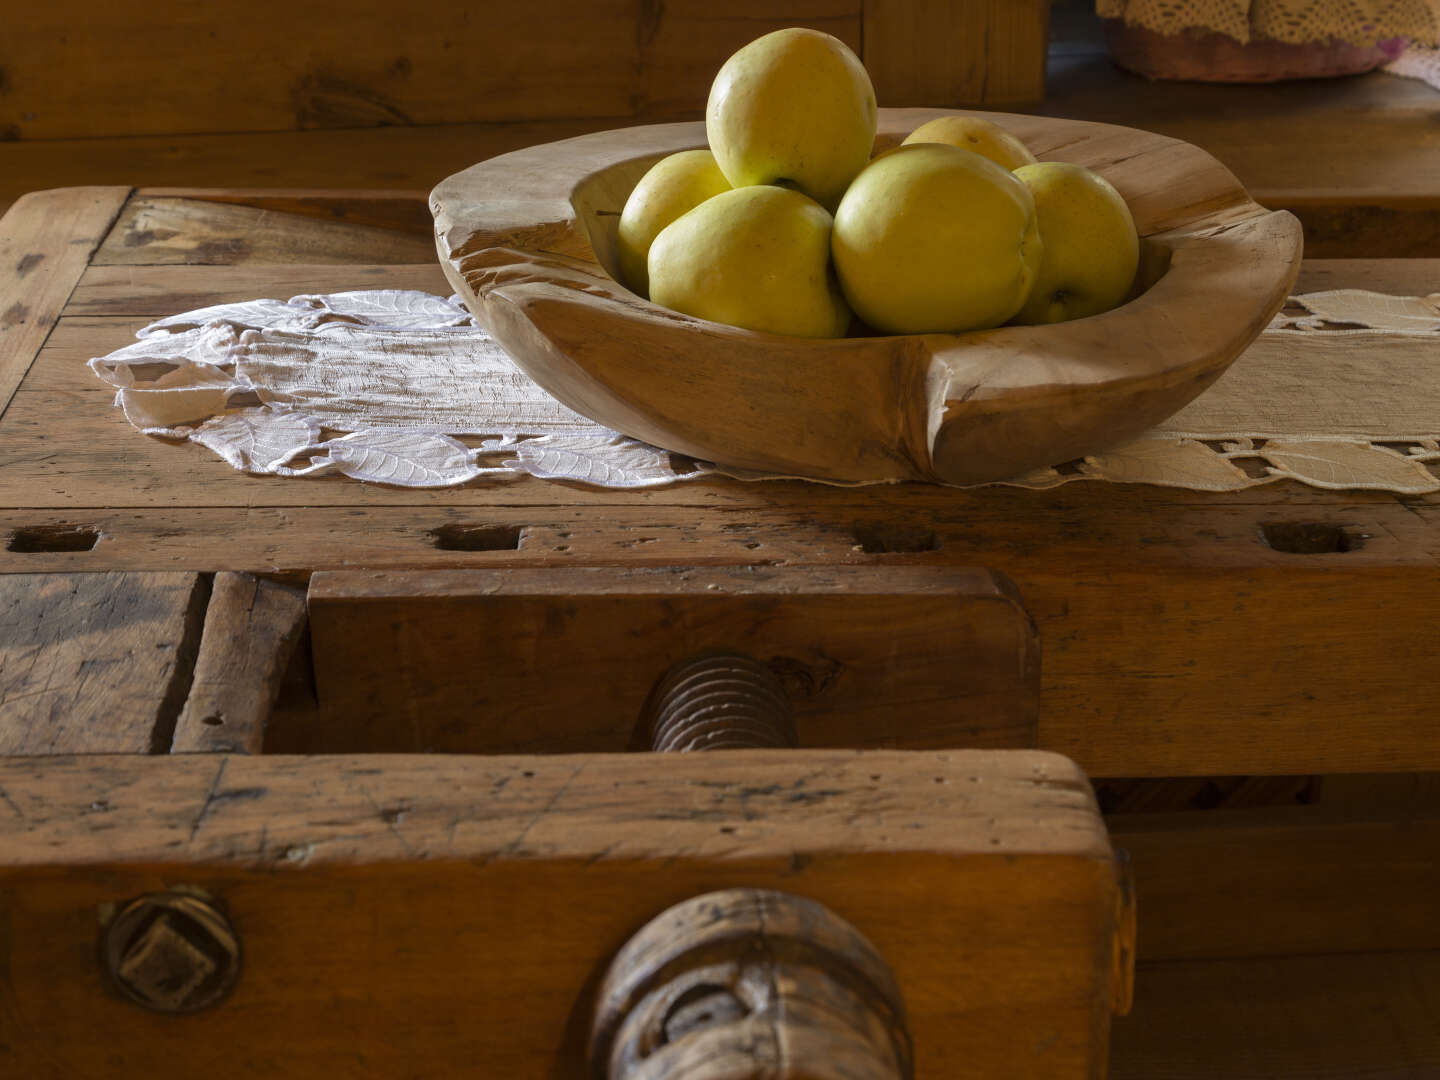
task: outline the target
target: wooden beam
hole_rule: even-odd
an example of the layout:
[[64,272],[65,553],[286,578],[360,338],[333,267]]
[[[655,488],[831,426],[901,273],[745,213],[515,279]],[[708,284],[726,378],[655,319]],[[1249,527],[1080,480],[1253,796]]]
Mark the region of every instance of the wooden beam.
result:
[[0,218],[0,418],[42,346],[92,255],[108,231],[129,194],[129,188],[77,188],[40,192],[25,197]]
[[863,58],[881,106],[929,106],[934,107],[995,106],[1038,101],[1044,96],[1050,0],[864,0]]
[[1414,814],[1390,810],[1368,816],[1358,809],[1339,811],[1322,806],[1110,816],[1106,820],[1114,843],[1129,853],[1136,880],[1142,962],[1313,953],[1440,949],[1440,925],[1434,916],[1440,892],[1440,813],[1433,808]]
[[1040,654],[1034,627],[1013,585],[983,570],[949,567],[726,569],[591,568],[322,573],[311,578],[309,597],[317,689],[325,722],[288,751],[604,752],[630,746],[648,693],[671,666],[712,650],[741,651],[768,665],[785,685],[795,711],[801,746],[865,748],[1026,747],[1035,745]]
[[[0,939],[8,943],[0,985],[0,1015],[25,1017],[0,1044],[7,1075],[119,1077],[197,1070],[217,1079],[306,1077],[338,1065],[366,1080],[454,1071],[468,1061],[521,1080],[580,1075],[595,982],[613,954],[643,923],[679,900],[727,886],[775,888],[818,900],[868,936],[896,973],[919,1060],[938,1075],[976,1069],[990,1077],[1099,1076],[1109,1024],[1118,899],[1114,861],[1084,776],[1063,758],[1030,752],[719,751],[708,754],[503,757],[129,757],[0,762]],[[103,991],[95,942],[102,910],[165,884],[198,887],[225,906],[241,940],[245,965],[234,994],[212,1010],[180,1019],[147,1014]]]
[[319,220],[310,215],[274,211],[238,204],[178,198],[135,197],[131,199],[91,262],[93,266],[138,265],[200,265],[291,262],[318,264],[352,264],[360,261],[399,264],[429,264],[435,262],[434,243],[428,235],[370,225]]
[[170,749],[172,753],[261,752],[266,723],[305,625],[306,611],[304,591],[243,573],[221,572],[215,575],[189,694],[177,723]]
[[96,574],[11,574],[0,576],[0,755],[47,755],[71,753],[148,753],[166,749],[190,684],[209,585],[208,578],[196,573],[119,572]]

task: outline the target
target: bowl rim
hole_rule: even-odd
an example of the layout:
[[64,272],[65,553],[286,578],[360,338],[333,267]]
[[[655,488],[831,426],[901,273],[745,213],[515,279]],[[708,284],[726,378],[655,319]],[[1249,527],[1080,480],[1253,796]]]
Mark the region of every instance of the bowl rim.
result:
[[[591,237],[598,177],[683,149],[705,145],[703,122],[684,122],[613,129],[522,149],[474,165],[437,184],[430,198],[441,265],[469,307],[529,375],[566,405],[610,427],[667,448],[733,465],[843,480],[925,478],[959,483],[998,479],[1022,471],[1015,453],[986,454],[985,439],[1035,439],[1044,413],[1071,429],[1019,463],[1067,460],[1144,430],[1181,407],[1220,375],[1282,306],[1298,270],[1302,241],[1295,217],[1258,206],[1231,172],[1207,152],[1179,140],[1117,125],[969,109],[880,109],[877,150],[938,115],[977,115],[1001,124],[1031,146],[1041,160],[1077,160],[1109,179],[1127,200],[1147,252],[1166,264],[1146,292],[1105,314],[1042,327],[1007,327],[964,333],[804,339],[728,327],[669,311],[632,292],[605,268]],[[797,446],[776,455],[748,443],[744,430],[729,436],[677,430],[674,395],[647,402],[646,388],[613,364],[588,364],[595,351],[558,321],[568,317],[593,334],[616,335],[661,348],[656,336],[679,334],[717,354],[761,353],[771,365],[864,352],[876,369],[856,385],[896,380],[904,389],[885,398],[898,418],[871,417],[858,436],[889,445],[848,456],[831,435],[827,450]],[[1216,318],[1183,316],[1184,307],[1215,310]],[[1116,340],[1130,342],[1123,356],[1116,354]]]

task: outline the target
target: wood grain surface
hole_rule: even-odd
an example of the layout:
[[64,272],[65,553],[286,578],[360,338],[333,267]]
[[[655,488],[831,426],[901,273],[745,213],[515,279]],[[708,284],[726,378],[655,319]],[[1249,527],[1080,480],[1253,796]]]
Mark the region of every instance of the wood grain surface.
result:
[[1035,746],[1040,659],[1036,630],[1013,584],[984,571],[950,567],[719,569],[573,568],[317,574],[310,582],[312,652],[324,718],[300,745],[279,744],[275,750],[318,752],[604,752],[647,743],[640,721],[649,692],[672,665],[715,651],[738,651],[769,666],[791,700],[801,747],[904,748]]
[[[1428,238],[1430,257],[1440,253],[1433,210],[1440,185],[1440,162],[1430,141],[1437,92],[1419,81],[1382,74],[1256,86],[1149,82],[1115,67],[1106,52],[1093,5],[1055,4],[1044,101],[1030,107],[1040,114],[1116,123],[1151,130],[1200,145],[1231,169],[1264,206],[1288,210],[1288,197],[1314,192],[1360,212],[1312,214],[1297,203],[1312,253],[1336,241],[1350,246],[1341,254],[1414,255],[1421,236]],[[427,190],[440,178],[497,154],[586,132],[629,126],[634,116],[566,116],[538,120],[259,131],[218,129],[206,123],[197,133],[28,139],[17,115],[9,116],[23,137],[0,143],[0,210],[26,192],[78,184],[385,188]],[[728,5],[738,18],[734,29],[712,9],[697,36],[697,11],[667,3],[657,30],[656,58],[672,29],[687,30],[689,38],[742,32],[737,23],[756,12]],[[981,69],[960,40],[933,33],[912,46],[921,55],[946,47],[937,79],[973,78]],[[650,100],[686,98],[692,110],[700,107],[687,87],[697,74],[656,62],[642,73]],[[863,14],[859,5],[824,5],[794,12],[843,37]],[[964,19],[977,5],[936,5],[912,0],[886,19],[900,22],[904,12],[943,9],[937,20]],[[1395,197],[1429,200],[1430,211],[1393,213]],[[1005,71],[1034,72],[1037,59],[1011,55]],[[908,104],[959,105],[935,96]],[[991,10],[1024,9],[1030,5],[986,3]],[[991,36],[990,48],[1005,49],[1004,38]],[[905,103],[881,93],[883,106]],[[682,50],[676,67],[692,63]],[[388,92],[377,72],[376,92]],[[878,48],[873,26],[866,36]],[[74,70],[68,62],[50,71]]]
[[956,4],[947,0],[865,0],[863,7],[863,59],[881,105],[951,106],[966,103],[1000,105],[1037,101],[1044,93],[1050,5],[1048,0],[972,0]]
[[1110,1076],[1116,1080],[1404,1080],[1440,1075],[1440,1024],[1436,1023],[1436,1000],[1440,993],[1440,951],[1363,954],[1348,956],[1321,955],[1148,965],[1138,972],[1136,1009],[1131,1016],[1115,1022]]
[[[657,446],[740,468],[838,481],[927,480],[966,483],[1000,480],[1083,456],[1132,437],[1173,413],[1211,384],[1262,329],[1284,300],[1300,265],[1301,233],[1295,217],[1258,207],[1222,164],[1192,145],[1129,128],[995,113],[1037,156],[1086,165],[1114,184],[1129,206],[1145,250],[1136,298],[1103,315],[1051,326],[1009,326],[966,334],[917,334],[819,340],[757,333],[677,314],[636,295],[619,283],[614,236],[619,212],[637,179],[662,155],[705,144],[701,124],[650,125],[569,140],[493,158],[441,182],[431,194],[437,246],[448,279],[477,318],[536,382],[580,414]],[[892,145],[943,110],[881,109],[876,147]]]
[[[1428,667],[1411,663],[1413,628],[1436,620],[1436,567],[1440,562],[1440,497],[1323,491],[1285,482],[1225,496],[1148,487],[1079,483],[1040,493],[993,487],[964,492],[909,484],[848,491],[807,484],[704,481],[630,494],[529,480],[435,492],[391,489],[337,479],[279,480],[238,475],[203,449],[138,437],[111,405],[111,393],[85,370],[85,361],[126,344],[149,319],[214,299],[286,296],[344,286],[343,266],[257,261],[231,266],[111,266],[87,270],[70,311],[59,320],[0,425],[0,535],[84,526],[104,537],[92,550],[0,550],[0,572],[171,568],[279,572],[302,584],[313,569],[710,565],[991,566],[1015,580],[1037,617],[1046,649],[1040,744],[1069,751],[1097,776],[1194,775],[1440,768],[1426,710],[1440,693]],[[1302,268],[1301,288],[1376,287],[1414,295],[1434,291],[1428,260],[1316,260]],[[1298,555],[1270,548],[1261,526],[1277,523],[1321,524],[1348,538],[1345,551]],[[415,265],[383,270],[363,261],[356,276],[365,285],[411,287],[435,270]],[[508,531],[515,539],[497,550],[454,550],[442,537],[471,529]],[[373,192],[357,202],[376,214]],[[240,202],[242,210],[290,213]],[[284,287],[262,288],[267,271]]]
[[1434,809],[1410,814],[1366,805],[1334,809],[1323,806],[1281,807],[1250,810],[1107,816],[1114,845],[1128,852],[1134,870],[1141,923],[1140,947],[1142,963],[1325,953],[1329,954],[1440,949],[1434,899],[1440,889],[1440,816]]
[[171,753],[261,752],[266,724],[307,621],[304,591],[243,573],[221,572],[215,573],[190,687],[169,748]]
[[49,334],[74,287],[128,197],[130,188],[83,188],[41,192],[26,197],[0,220],[0,416]]
[[[1094,1005],[1108,998],[1116,889],[1112,855],[1084,777],[1065,760],[1040,753],[758,751],[675,756],[411,757],[122,757],[0,762],[1,922],[8,945],[0,1002],[24,1023],[8,1029],[0,1060],[18,1075],[112,1077],[201,1067],[211,1077],[307,1076],[341,1062],[354,1077],[441,1076],[470,1061],[519,1077],[579,1076],[594,985],[616,949],[653,915],[700,892],[736,886],[783,889],[821,902],[865,934],[890,964],[905,995],[920,1073],[980,1069],[991,1077],[1100,1076],[1109,1021]],[[239,987],[222,1006],[182,1021],[146,1014],[102,991],[94,946],[99,908],[156,888],[162,881],[203,888],[227,907],[246,953]]]
[[[257,262],[253,260],[241,264],[153,266],[115,265],[89,267],[80,278],[66,308],[67,316],[145,316],[155,319],[216,304],[240,302],[264,297],[284,300],[296,295],[347,291],[362,288],[412,289],[447,296],[449,286],[437,263],[407,265],[339,263],[326,264]],[[102,324],[115,329],[118,324]]]
[[411,231],[343,221],[325,221],[306,215],[235,204],[178,198],[138,196],[130,201],[92,261],[93,266],[136,265],[228,265],[259,261],[270,263],[290,261],[317,264],[350,264],[363,261],[396,264],[431,264],[434,260],[430,238]]
[[159,0],[131,18],[93,0],[73,0],[56,9],[33,8],[10,21],[4,59],[6,103],[0,110],[0,133],[11,140],[440,125],[606,116],[618,122],[700,115],[714,73],[733,51],[764,33],[787,26],[806,25],[837,35],[863,57],[888,105],[1037,101],[1044,93],[1047,3],[1036,0],[972,0],[950,5],[914,0],[796,0],[780,4],[741,0],[717,7],[694,0],[669,0],[661,7],[627,0],[552,0],[536,7],[491,6],[446,20],[415,20],[405,8],[370,0],[352,6],[343,22],[272,0],[191,8],[176,0]]
[[149,753],[167,746],[190,684],[209,583],[196,573],[117,573],[103,574],[0,574],[0,754],[24,755]]

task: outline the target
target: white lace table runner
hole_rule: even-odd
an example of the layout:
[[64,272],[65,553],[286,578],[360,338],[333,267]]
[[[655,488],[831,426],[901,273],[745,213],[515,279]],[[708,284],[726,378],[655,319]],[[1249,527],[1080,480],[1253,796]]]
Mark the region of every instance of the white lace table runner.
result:
[[[136,343],[89,362],[94,373],[117,389],[116,401],[132,425],[149,436],[196,442],[248,473],[299,477],[335,472],[366,481],[413,487],[440,487],[526,475],[632,489],[716,475],[769,479],[672,454],[601,427],[557,403],[521,372],[457,301],[419,292],[376,290],[227,304],[165,318],[138,331]],[[1440,293],[1411,298],[1344,289],[1297,296],[1215,386],[1160,427],[1107,452],[1009,480],[1010,485],[1042,489],[1085,479],[1229,492],[1288,478],[1327,489],[1364,488],[1416,494],[1440,490]]]

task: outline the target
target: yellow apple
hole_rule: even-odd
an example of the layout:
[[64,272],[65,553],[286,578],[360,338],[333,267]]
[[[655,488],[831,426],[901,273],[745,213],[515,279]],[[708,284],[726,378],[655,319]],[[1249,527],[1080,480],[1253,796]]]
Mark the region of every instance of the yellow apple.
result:
[[711,87],[706,108],[706,135],[721,169],[733,187],[772,184],[795,188],[833,210],[850,182],[868,162],[878,121],[875,93],[865,68],[848,46],[831,35],[810,29],[790,28],[768,33],[738,50],[722,66]]
[[902,144],[925,143],[939,143],[953,145],[979,154],[1012,171],[1024,165],[1036,163],[1037,159],[1019,139],[999,125],[980,117],[955,115],[939,117],[923,124],[906,137]]
[[1046,162],[1022,167],[1013,174],[1029,187],[1035,202],[1044,251],[1034,288],[1015,321],[1027,324],[1053,323],[1098,314],[1120,305],[1130,291],[1138,267],[1138,237],[1132,215],[1122,196],[1107,180],[1083,166],[1059,162]]
[[1015,175],[984,157],[946,144],[911,144],[877,159],[857,177],[838,206],[831,248],[844,295],[856,313],[875,329],[890,333],[958,332],[1000,325],[1014,316],[1026,299],[1040,261],[1041,246],[1033,200],[1027,187]]
[[648,266],[651,299],[657,304],[697,317],[753,330],[804,337],[836,337],[845,335],[851,317],[830,268],[831,215],[817,203],[799,192],[775,186],[751,186],[724,192],[698,205],[662,230],[650,248]]
[[618,224],[618,247],[620,266],[624,282],[641,295],[648,295],[647,259],[651,244],[662,229],[680,216],[711,197],[731,188],[708,148],[675,153],[664,158],[649,169],[633,189],[625,205]]

